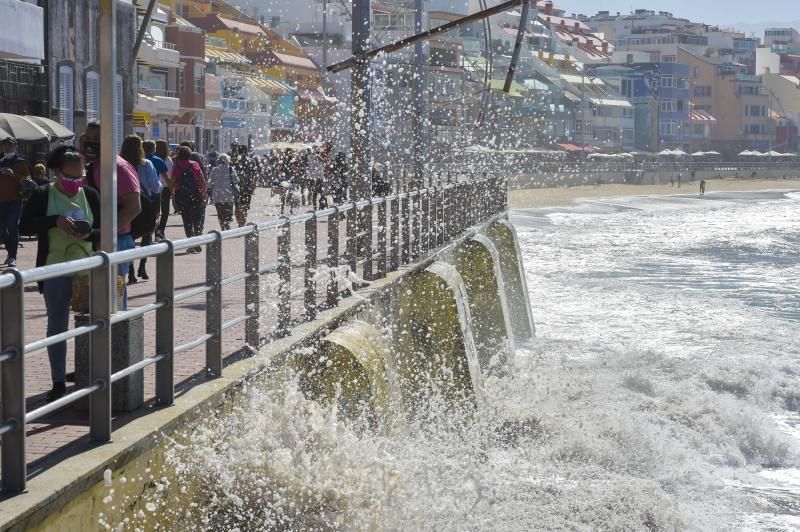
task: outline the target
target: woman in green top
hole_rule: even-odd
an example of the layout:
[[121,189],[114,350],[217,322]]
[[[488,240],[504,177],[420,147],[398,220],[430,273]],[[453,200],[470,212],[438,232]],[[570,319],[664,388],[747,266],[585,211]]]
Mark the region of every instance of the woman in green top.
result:
[[[48,265],[83,258],[91,254],[93,250],[92,242],[99,241],[100,199],[96,190],[83,186],[85,182],[83,158],[74,147],[62,146],[54,150],[48,157],[47,166],[55,172],[55,182],[38,187],[27,201],[23,213],[21,226],[23,234],[34,234],[38,236],[38,244],[36,266]],[[47,311],[47,335],[52,336],[68,330],[72,289],[72,277],[61,277],[44,281],[38,285],[44,297]],[[66,341],[48,347],[53,388],[47,395],[49,402],[64,395],[66,388]]]

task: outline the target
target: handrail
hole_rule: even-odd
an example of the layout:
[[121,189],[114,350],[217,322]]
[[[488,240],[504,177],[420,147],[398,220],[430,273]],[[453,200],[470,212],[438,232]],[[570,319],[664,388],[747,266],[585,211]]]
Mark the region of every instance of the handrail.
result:
[[[174,361],[177,355],[205,345],[209,377],[220,377],[223,366],[222,342],[227,330],[245,324],[246,345],[255,348],[290,331],[300,321],[313,319],[317,311],[317,284],[327,284],[327,305],[336,305],[341,296],[337,274],[319,280],[318,267],[327,265],[334,272],[346,266],[369,282],[417,259],[420,255],[449,242],[476,221],[486,220],[504,210],[506,182],[493,176],[467,183],[451,183],[357,200],[333,207],[282,217],[242,227],[110,253],[101,253],[87,258],[30,269],[0,274],[0,340],[0,371],[5,382],[25,382],[24,355],[89,334],[90,384],[28,413],[23,387],[3,386],[0,391],[0,451],[3,464],[2,487],[7,492],[24,491],[27,477],[25,446],[26,425],[87,397],[92,405],[89,422],[91,438],[106,442],[111,436],[111,412],[107,409],[113,384],[155,364],[157,401],[170,403],[174,395]],[[60,277],[89,274],[91,311],[88,324],[24,344],[25,285]],[[156,354],[111,373],[110,354],[111,326],[156,313]],[[112,285],[119,265],[147,258],[157,259],[155,300],[132,309],[114,312]],[[205,294],[205,330],[191,341],[176,346],[173,334],[175,308],[182,302]],[[201,284],[176,292],[176,251],[206,246],[206,278]],[[260,282],[267,275],[279,279],[277,328],[269,334],[261,322]],[[222,277],[222,241],[244,241],[245,268]],[[223,323],[222,290],[234,288],[244,282],[244,313]],[[304,314],[292,317],[292,278],[302,268]],[[303,232],[304,260],[292,255],[292,227]],[[258,240],[270,238],[278,259],[262,262]],[[318,246],[319,223],[327,225],[327,245]],[[346,224],[346,238],[340,243],[340,223]],[[340,221],[339,214],[349,213]]]

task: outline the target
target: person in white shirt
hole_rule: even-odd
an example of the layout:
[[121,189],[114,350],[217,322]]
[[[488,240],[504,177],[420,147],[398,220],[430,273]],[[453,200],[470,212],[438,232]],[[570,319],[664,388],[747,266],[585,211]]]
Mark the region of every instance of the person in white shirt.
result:
[[226,230],[230,229],[233,218],[235,195],[239,179],[235,170],[230,163],[230,157],[226,154],[220,154],[218,158],[217,163],[210,171],[208,187],[210,190],[210,200],[214,205],[216,209],[220,226],[222,230]]

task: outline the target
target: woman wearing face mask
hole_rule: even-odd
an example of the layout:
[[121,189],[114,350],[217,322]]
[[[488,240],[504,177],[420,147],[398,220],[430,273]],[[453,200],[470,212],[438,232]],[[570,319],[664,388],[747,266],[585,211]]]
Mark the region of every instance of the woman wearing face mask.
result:
[[[24,233],[38,235],[36,267],[83,258],[93,252],[92,242],[100,241],[100,198],[96,190],[82,186],[85,180],[83,157],[71,146],[61,146],[49,154],[46,166],[53,170],[56,176],[54,182],[37,188],[27,200],[22,217],[22,226]],[[39,288],[44,297],[47,311],[47,331],[48,337],[68,330],[73,277],[61,277],[40,282]],[[48,401],[56,400],[65,394],[67,342],[61,342],[48,348],[53,388],[47,395]]]

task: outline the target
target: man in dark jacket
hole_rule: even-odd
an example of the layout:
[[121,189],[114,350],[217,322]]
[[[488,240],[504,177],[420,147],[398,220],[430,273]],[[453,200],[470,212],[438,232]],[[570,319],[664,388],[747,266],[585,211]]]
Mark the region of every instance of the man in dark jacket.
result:
[[4,265],[10,267],[16,267],[17,253],[19,245],[19,226],[22,207],[22,184],[30,175],[27,163],[17,152],[17,141],[12,137],[6,137],[2,142],[3,154],[0,164],[0,239],[5,245],[7,256]]

